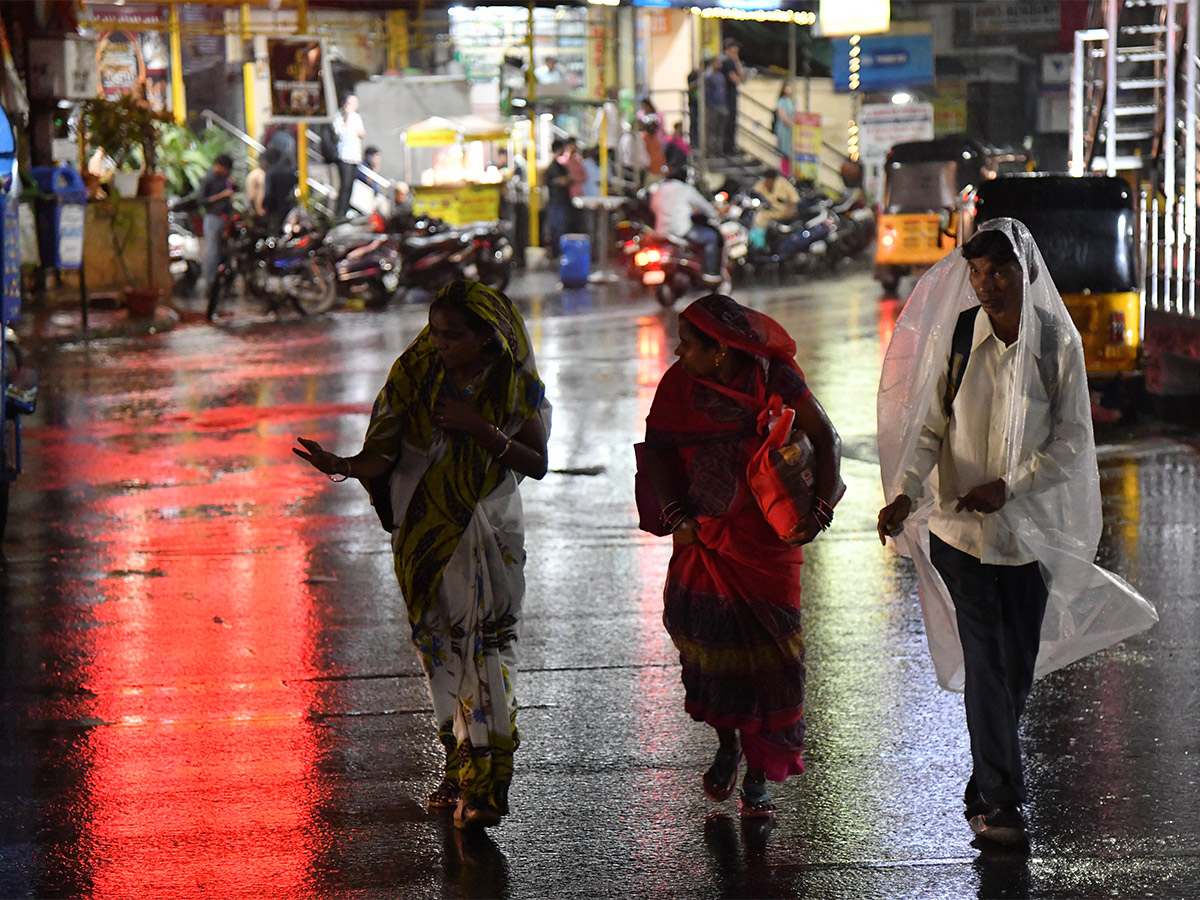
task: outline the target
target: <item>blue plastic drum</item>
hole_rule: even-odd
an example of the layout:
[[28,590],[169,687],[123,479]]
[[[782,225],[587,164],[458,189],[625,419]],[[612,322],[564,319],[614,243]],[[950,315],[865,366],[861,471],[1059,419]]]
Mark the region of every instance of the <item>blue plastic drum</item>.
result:
[[581,287],[586,285],[590,269],[591,255],[590,238],[585,234],[564,234],[560,240],[560,278],[564,287]]

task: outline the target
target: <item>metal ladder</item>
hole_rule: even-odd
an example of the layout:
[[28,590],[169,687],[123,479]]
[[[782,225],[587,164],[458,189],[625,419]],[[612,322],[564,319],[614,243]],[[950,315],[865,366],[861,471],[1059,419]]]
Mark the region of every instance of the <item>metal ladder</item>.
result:
[[1070,140],[1070,172],[1078,176],[1088,172],[1137,173],[1131,180],[1141,184],[1142,197],[1142,241],[1147,307],[1196,317],[1196,205],[1184,198],[1196,198],[1200,91],[1197,27],[1200,23],[1200,0],[1099,0],[1092,5],[1092,27],[1075,33]]

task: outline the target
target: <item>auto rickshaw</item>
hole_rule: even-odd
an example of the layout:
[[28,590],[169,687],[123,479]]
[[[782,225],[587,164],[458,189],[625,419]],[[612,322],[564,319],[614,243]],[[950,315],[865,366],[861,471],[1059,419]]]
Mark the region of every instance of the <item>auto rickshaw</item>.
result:
[[1134,190],[1122,178],[1100,175],[1075,176],[1051,173],[1005,174],[978,186],[974,200],[972,229],[990,218],[1011,217],[1022,221],[1028,228],[1082,338],[1089,380],[1108,381],[1139,375],[1142,328],[1142,301]]
[[963,197],[983,181],[995,176],[995,163],[991,154],[979,143],[961,136],[897,144],[888,153],[884,173],[884,192],[878,221],[875,277],[887,293],[894,293],[902,276],[918,273],[939,261],[955,246],[958,208]]

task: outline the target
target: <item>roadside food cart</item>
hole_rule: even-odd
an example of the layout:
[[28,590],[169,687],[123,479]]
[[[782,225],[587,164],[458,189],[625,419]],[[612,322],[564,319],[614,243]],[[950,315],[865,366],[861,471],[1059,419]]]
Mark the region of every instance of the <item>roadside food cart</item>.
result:
[[412,191],[414,213],[435,216],[453,225],[461,225],[471,222],[496,220],[499,216],[501,185],[498,174],[488,158],[488,145],[497,142],[510,142],[512,127],[505,123],[470,115],[447,117],[431,117],[408,126],[400,131],[404,154],[404,172]]

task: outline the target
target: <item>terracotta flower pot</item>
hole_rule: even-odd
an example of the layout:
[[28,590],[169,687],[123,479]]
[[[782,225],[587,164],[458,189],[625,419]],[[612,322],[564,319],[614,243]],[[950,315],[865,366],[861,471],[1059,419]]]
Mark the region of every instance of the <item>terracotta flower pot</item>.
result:
[[158,304],[162,297],[162,291],[158,289],[146,289],[126,288],[125,293],[125,306],[131,316],[143,318],[150,318],[154,316]]
[[166,174],[155,172],[142,173],[138,183],[137,195],[140,197],[163,197],[166,179]]

